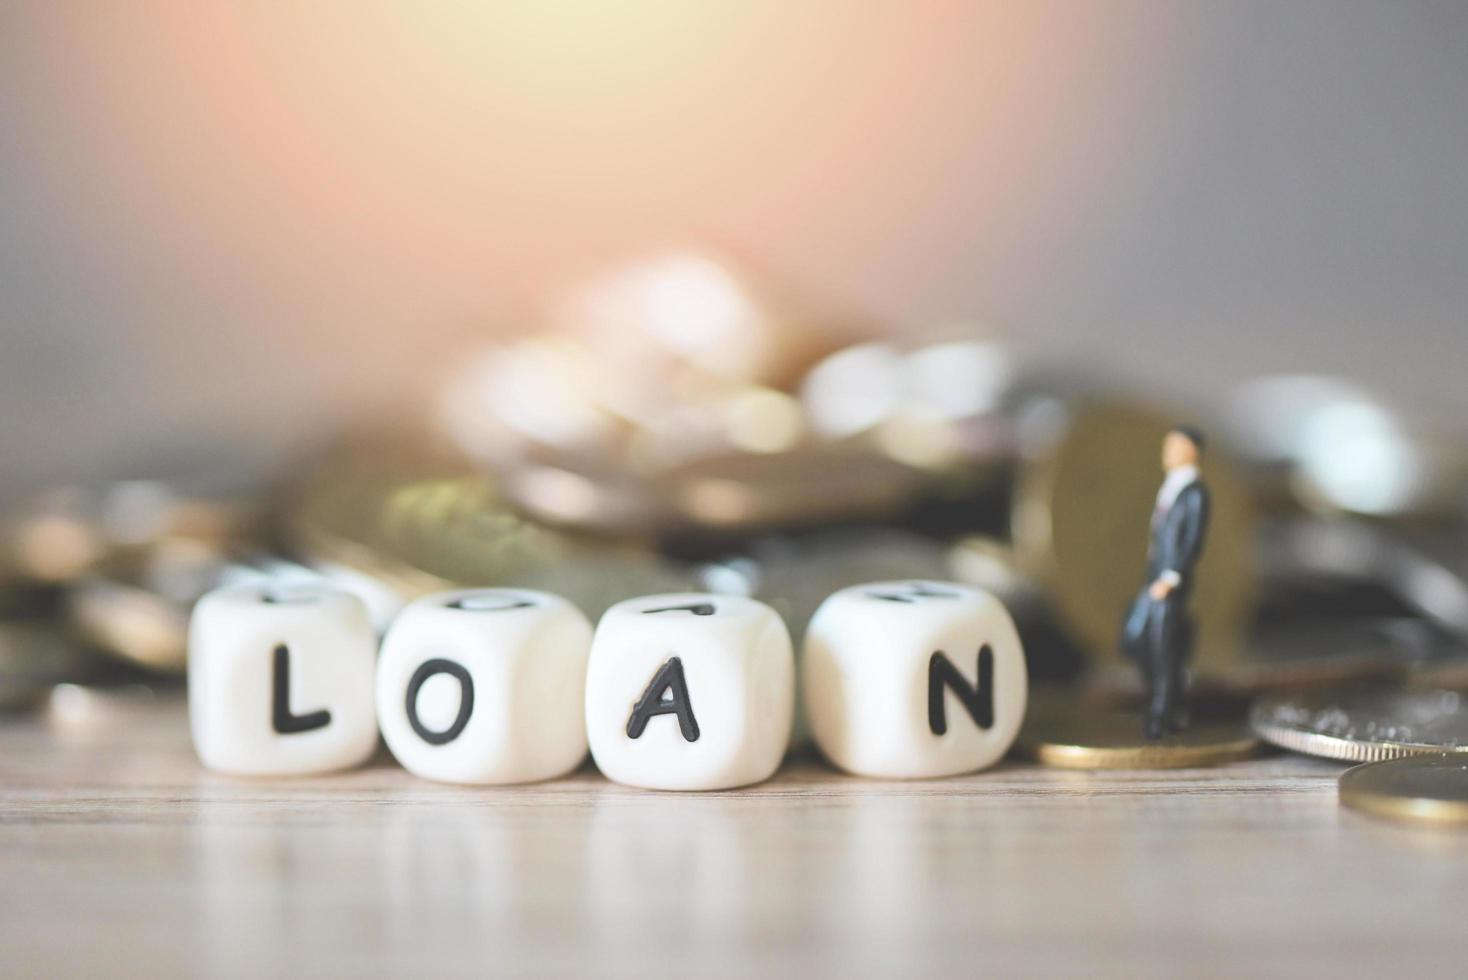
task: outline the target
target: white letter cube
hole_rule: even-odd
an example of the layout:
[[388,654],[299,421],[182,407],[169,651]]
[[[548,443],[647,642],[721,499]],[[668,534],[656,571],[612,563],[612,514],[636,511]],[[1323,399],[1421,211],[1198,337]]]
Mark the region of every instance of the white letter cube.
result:
[[776,771],[789,744],[794,708],[794,665],[790,637],[782,620],[770,607],[749,598],[701,594],[670,594],[622,601],[607,611],[595,631],[588,670],[585,711],[591,753],[606,777],[628,785],[667,790],[710,790],[762,782]]
[[543,780],[565,774],[579,765],[588,752],[583,707],[586,666],[593,628],[585,616],[567,600],[548,593],[518,589],[479,589],[444,593],[420,599],[403,609],[385,637],[377,677],[377,711],[382,733],[392,753],[405,768],[420,777],[456,783],[501,784]]
[[198,601],[190,623],[188,686],[191,728],[198,757],[210,769],[239,774],[272,775],[316,773],[358,766],[373,754],[378,741],[373,692],[377,640],[362,602],[347,593],[317,585],[265,586],[221,588]]
[[856,774],[892,778],[938,777],[977,771],[1000,760],[1018,733],[1026,709],[1027,681],[1025,657],[1014,623],[1001,602],[987,592],[955,584],[909,581],[876,583],[845,588],[828,597],[812,618],[803,646],[802,686],[812,736],[823,754],[837,767]]

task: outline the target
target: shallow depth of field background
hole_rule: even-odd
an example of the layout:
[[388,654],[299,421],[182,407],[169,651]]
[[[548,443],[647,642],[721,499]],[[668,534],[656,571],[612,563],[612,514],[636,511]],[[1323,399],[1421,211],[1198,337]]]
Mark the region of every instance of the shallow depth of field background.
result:
[[1413,413],[1456,432],[1468,426],[1468,5],[1453,2],[745,3],[330,4],[5,3],[0,20],[0,500],[56,480],[137,474],[182,452],[245,469],[308,445],[340,421],[409,405],[473,339],[529,328],[555,285],[603,262],[665,244],[714,244],[763,271],[816,308],[912,330],[955,319],[987,322],[1033,359],[1076,363],[1204,410],[1251,374],[1309,369],[1361,379]]

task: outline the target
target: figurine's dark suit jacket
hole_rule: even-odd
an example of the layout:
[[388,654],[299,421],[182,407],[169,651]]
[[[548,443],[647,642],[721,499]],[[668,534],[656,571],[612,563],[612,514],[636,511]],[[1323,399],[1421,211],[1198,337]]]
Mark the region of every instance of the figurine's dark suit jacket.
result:
[[[1179,492],[1171,505],[1154,513],[1151,527],[1146,579],[1127,616],[1122,638],[1124,650],[1140,664],[1147,686],[1149,731],[1159,726],[1177,728],[1182,708],[1184,671],[1191,648],[1193,625],[1188,614],[1188,603],[1194,583],[1197,564],[1201,555],[1209,517],[1209,493],[1201,481],[1195,480]],[[1149,593],[1151,585],[1167,571],[1177,572],[1181,580],[1164,601],[1153,599]]]

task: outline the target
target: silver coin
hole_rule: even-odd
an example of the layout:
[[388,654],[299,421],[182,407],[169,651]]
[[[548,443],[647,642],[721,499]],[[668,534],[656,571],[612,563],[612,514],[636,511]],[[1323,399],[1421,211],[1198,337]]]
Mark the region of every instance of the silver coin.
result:
[[1468,698],[1456,691],[1437,689],[1372,689],[1358,688],[1260,700],[1251,710],[1250,723],[1257,734],[1272,745],[1309,755],[1355,762],[1369,762],[1427,753],[1468,752]]

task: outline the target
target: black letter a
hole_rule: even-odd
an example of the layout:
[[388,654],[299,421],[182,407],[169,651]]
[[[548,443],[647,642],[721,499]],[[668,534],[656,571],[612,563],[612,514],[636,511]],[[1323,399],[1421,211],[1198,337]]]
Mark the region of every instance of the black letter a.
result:
[[944,735],[947,730],[944,691],[945,686],[950,687],[978,726],[986,730],[993,725],[993,652],[986,644],[979,652],[977,667],[977,685],[971,688],[952,662],[941,652],[935,652],[930,659],[928,699],[930,729],[934,735]]
[[[686,741],[693,742],[699,738],[699,729],[691,706],[681,661],[678,657],[672,657],[660,668],[634,708],[627,724],[627,736],[635,740],[642,735],[650,718],[662,714],[676,714],[681,732]],[[670,697],[664,701],[662,696],[665,691],[670,692]]]
[[281,734],[293,734],[306,732],[327,726],[331,718],[329,711],[321,710],[298,716],[291,713],[290,700],[289,651],[284,644],[274,648],[272,681],[273,691],[272,722],[274,730]]

